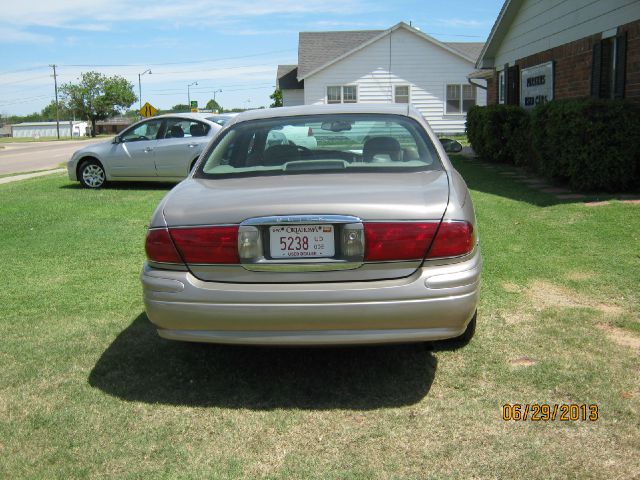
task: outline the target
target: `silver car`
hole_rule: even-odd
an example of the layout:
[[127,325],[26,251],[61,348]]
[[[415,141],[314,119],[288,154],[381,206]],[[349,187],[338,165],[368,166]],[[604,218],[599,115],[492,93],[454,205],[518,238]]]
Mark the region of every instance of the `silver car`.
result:
[[[206,149],[192,174],[166,195],[154,212],[146,239],[147,260],[141,273],[146,313],[162,337],[175,340],[234,344],[301,345],[352,344],[427,341],[457,337],[466,341],[474,332],[482,262],[474,212],[467,187],[423,117],[408,106],[359,104],[308,106],[250,111],[237,116],[224,127]],[[292,127],[305,128],[318,139],[314,150],[294,143],[268,144],[269,136]]]
[[220,124],[210,118],[212,114],[183,113],[162,115],[141,121],[127,128],[113,139],[103,142],[90,145],[75,152],[67,165],[69,178],[87,188],[101,188],[109,181],[179,181],[185,178],[192,168],[204,148],[215,134],[222,128]]

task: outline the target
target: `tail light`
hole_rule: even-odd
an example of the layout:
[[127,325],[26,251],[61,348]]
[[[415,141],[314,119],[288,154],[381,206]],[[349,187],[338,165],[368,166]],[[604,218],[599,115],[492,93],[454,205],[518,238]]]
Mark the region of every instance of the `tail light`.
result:
[[423,259],[429,246],[432,241],[438,226],[437,222],[400,222],[396,223],[364,223],[365,241],[365,252],[364,261],[412,260]]
[[163,228],[164,229],[153,229],[148,231],[145,242],[145,250],[148,259],[155,262],[166,263],[182,263],[182,261],[171,238],[167,229]]
[[473,229],[473,225],[467,222],[457,221],[446,221],[441,223],[432,246],[427,256],[428,259],[461,256],[469,253],[473,250],[475,243],[475,235]]
[[191,264],[236,264],[240,262],[238,251],[238,226],[215,226],[213,227],[175,228],[170,230],[170,234],[180,254],[186,263]]
[[437,222],[364,223],[365,241],[365,261],[379,261],[422,260],[425,256],[429,259],[461,256],[467,254],[473,250],[475,242],[473,227],[470,223],[461,221],[446,221],[441,223]]

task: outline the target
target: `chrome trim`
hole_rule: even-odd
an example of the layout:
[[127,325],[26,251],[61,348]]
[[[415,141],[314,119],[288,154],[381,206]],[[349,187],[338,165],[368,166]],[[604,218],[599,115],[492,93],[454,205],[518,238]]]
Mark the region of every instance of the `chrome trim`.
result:
[[195,228],[218,227],[229,227],[238,226],[238,224],[225,223],[223,224],[209,224],[187,225],[174,226],[158,227],[149,227],[149,230],[159,229],[166,228],[170,230],[175,229],[184,229]]
[[173,270],[180,271],[186,271],[188,270],[185,264],[183,263],[163,262],[159,262],[151,260],[147,260],[148,264],[152,267],[159,269]]
[[[241,258],[241,266],[248,271],[289,273],[352,270],[361,267],[363,263],[363,256],[359,258],[350,257],[340,258],[313,258],[291,259],[287,260],[266,258],[264,254],[253,258]],[[247,219],[240,224],[238,236],[243,230],[252,230],[257,228],[285,224],[300,225],[325,224],[340,225],[344,228],[349,228],[362,230],[362,220],[354,216],[326,214],[307,214],[305,215],[291,215],[258,217]],[[342,239],[337,234],[335,238],[336,246]]]
[[361,219],[355,216],[339,215],[321,215],[287,215],[279,216],[257,217],[245,220],[239,225],[278,225],[283,223],[302,224],[331,223],[332,224],[355,223],[362,223]]
[[268,260],[255,263],[241,263],[246,270],[258,272],[273,272],[288,273],[323,271],[351,270],[359,268],[363,262],[347,262],[328,258],[316,260],[324,260],[324,262],[309,262],[306,258],[304,263],[293,262],[285,263],[274,263]]

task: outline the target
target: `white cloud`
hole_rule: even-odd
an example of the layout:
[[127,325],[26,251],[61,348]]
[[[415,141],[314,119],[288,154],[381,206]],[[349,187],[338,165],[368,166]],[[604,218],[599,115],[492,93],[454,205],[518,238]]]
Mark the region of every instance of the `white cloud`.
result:
[[[368,29],[384,26],[381,24],[373,24],[369,22],[346,21],[340,20],[325,20],[319,21],[312,22],[308,25],[312,27],[320,27],[324,28],[329,27],[356,27],[360,28],[365,27]],[[389,25],[386,25],[385,28],[389,28]]]
[[1,22],[23,27],[34,26],[41,26],[82,29],[88,25],[101,26],[101,22],[144,21],[163,20],[175,22],[195,23],[224,21],[230,19],[242,20],[247,18],[274,15],[292,15],[318,13],[339,15],[355,11],[367,0],[343,0],[339,5],[328,2],[302,2],[298,0],[273,0],[266,2],[259,0],[224,0],[220,1],[208,0],[193,0],[189,2],[175,2],[175,0],[156,0],[153,5],[127,0],[94,0],[82,2],[75,0],[58,0],[44,3],[38,0],[24,0],[3,5]]
[[467,19],[454,18],[450,19],[439,19],[438,24],[445,26],[453,27],[457,27],[476,28],[483,27],[491,24],[491,21],[485,20],[481,21],[472,19]]
[[21,30],[6,26],[0,25],[0,43],[33,43],[37,44],[46,43],[51,43],[54,39],[49,36]]

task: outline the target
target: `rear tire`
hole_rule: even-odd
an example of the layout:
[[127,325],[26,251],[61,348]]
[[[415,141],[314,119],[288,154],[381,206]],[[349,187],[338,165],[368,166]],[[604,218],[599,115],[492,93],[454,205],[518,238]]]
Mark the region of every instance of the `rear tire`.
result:
[[84,188],[93,189],[102,188],[106,183],[106,174],[102,165],[96,160],[88,160],[83,162],[78,170],[78,179]]

